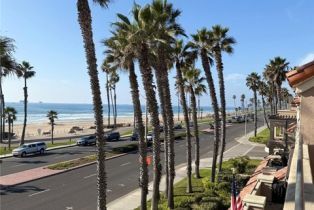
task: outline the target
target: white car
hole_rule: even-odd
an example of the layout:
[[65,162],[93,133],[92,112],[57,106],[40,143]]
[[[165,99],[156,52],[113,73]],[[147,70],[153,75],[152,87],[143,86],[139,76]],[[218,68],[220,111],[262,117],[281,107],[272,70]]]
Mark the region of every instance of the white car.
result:
[[19,156],[24,157],[28,154],[38,153],[43,154],[47,148],[46,143],[44,142],[36,142],[32,143],[24,144],[20,146],[12,151],[13,156]]

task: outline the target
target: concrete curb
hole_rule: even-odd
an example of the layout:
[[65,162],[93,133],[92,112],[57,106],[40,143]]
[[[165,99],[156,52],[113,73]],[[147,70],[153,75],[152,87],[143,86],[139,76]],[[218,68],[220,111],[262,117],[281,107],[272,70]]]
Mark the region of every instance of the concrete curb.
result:
[[[67,145],[63,145],[54,147],[47,148],[46,151],[54,150],[59,149],[70,147],[72,147],[77,146],[75,142],[74,144]],[[0,154],[0,159],[4,159],[6,158],[13,157],[12,152],[11,154],[1,155]]]
[[[11,185],[0,185],[1,189],[6,189],[6,188],[22,184],[37,180],[38,180],[49,177],[60,174],[77,169],[87,166],[92,165],[96,163],[96,161],[95,161],[88,163],[71,168],[62,170],[56,170],[56,173],[47,175],[34,179],[21,182]],[[107,160],[105,161],[109,160],[123,156],[127,155],[129,153],[122,153],[105,159]],[[40,167],[46,169],[50,165],[46,166]],[[76,159],[72,159],[75,160],[80,159],[78,158]],[[68,160],[71,161],[73,160]],[[51,168],[50,170],[52,170]]]

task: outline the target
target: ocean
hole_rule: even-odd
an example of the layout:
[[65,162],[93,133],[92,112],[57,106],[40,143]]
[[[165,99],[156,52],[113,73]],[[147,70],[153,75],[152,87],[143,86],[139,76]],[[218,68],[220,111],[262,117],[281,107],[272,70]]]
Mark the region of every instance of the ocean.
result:
[[[34,123],[47,122],[47,118],[46,115],[49,110],[57,111],[58,115],[58,121],[86,120],[90,120],[93,119],[93,109],[92,104],[77,104],[55,103],[28,103],[28,123]],[[118,117],[133,117],[133,105],[119,104],[117,107],[117,113]],[[24,107],[23,103],[6,103],[6,106],[14,107],[17,111],[17,119],[14,124],[22,124],[24,117]],[[212,111],[211,107],[206,106],[202,106],[203,112],[205,117],[205,113],[209,113]],[[106,119],[107,115],[107,105],[105,104],[103,105],[104,111],[104,116]],[[173,105],[174,116],[176,116],[178,111],[178,107]],[[143,114],[145,111],[145,106],[142,107]],[[227,110],[233,110],[233,108],[227,108]],[[182,112],[182,109],[179,110]]]

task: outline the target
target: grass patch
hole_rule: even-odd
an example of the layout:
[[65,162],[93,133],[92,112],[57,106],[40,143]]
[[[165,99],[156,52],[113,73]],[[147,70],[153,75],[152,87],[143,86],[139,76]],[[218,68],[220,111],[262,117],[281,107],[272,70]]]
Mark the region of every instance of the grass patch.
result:
[[[231,185],[230,178],[230,172],[233,165],[233,160],[229,160],[223,162],[222,168],[224,173],[229,174],[222,177],[220,181],[212,184],[209,180],[211,173],[211,169],[200,169],[200,174],[202,178],[197,179],[192,175],[192,185],[193,193],[186,193],[187,178],[185,178],[174,185],[174,201],[175,209],[196,209],[203,210],[201,209],[223,210],[227,210],[230,206],[230,189]],[[245,174],[252,174],[252,168],[256,169],[256,167],[260,162],[260,160],[250,160],[249,158]],[[161,192],[161,198],[159,204],[158,209],[164,210],[168,210],[167,205],[167,201],[164,194]],[[151,207],[151,200],[148,201],[148,209],[152,208]],[[242,159],[240,157],[234,159]],[[136,210],[140,210],[139,206]],[[248,180],[242,180],[245,182]]]
[[[97,160],[97,156],[95,155],[88,155],[90,156],[83,157],[81,158],[68,161],[66,161],[50,165],[47,168],[54,170],[63,170],[68,169],[85,164],[93,162]],[[107,152],[106,154],[106,158],[108,158],[114,156],[115,154]]]
[[13,149],[17,148],[15,147],[11,147],[9,150],[8,147],[0,147],[0,155],[2,155],[11,154]]
[[121,134],[121,137],[128,136],[129,136],[133,134],[133,129],[128,129],[130,130],[127,130],[123,132],[121,132],[120,136]]
[[253,136],[249,138],[249,141],[262,144],[267,144],[269,140],[270,136],[270,132],[268,128],[265,128],[265,129],[258,133],[256,137]]

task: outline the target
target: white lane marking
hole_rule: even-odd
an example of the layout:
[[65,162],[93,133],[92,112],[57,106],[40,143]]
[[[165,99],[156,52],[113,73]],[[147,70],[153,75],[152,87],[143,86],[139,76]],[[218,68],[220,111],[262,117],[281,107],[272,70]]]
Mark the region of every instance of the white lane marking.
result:
[[31,194],[30,193],[29,197],[33,197],[32,196],[40,194],[46,192],[50,191],[50,189],[47,189],[45,190]]
[[107,192],[112,192],[112,190],[111,189],[107,189]]
[[92,174],[84,177],[84,179],[90,178],[90,177],[98,175],[96,173],[94,174]]
[[181,145],[178,147],[184,147],[186,145]]
[[251,148],[246,151],[243,155],[244,156],[248,154],[255,146],[252,146]]
[[126,186],[123,184],[119,184],[119,186],[124,187]]
[[121,166],[125,166],[130,164],[132,163],[128,162],[126,163],[119,165]]
[[19,164],[11,166],[12,167],[18,167],[23,165],[27,165],[25,164]]

